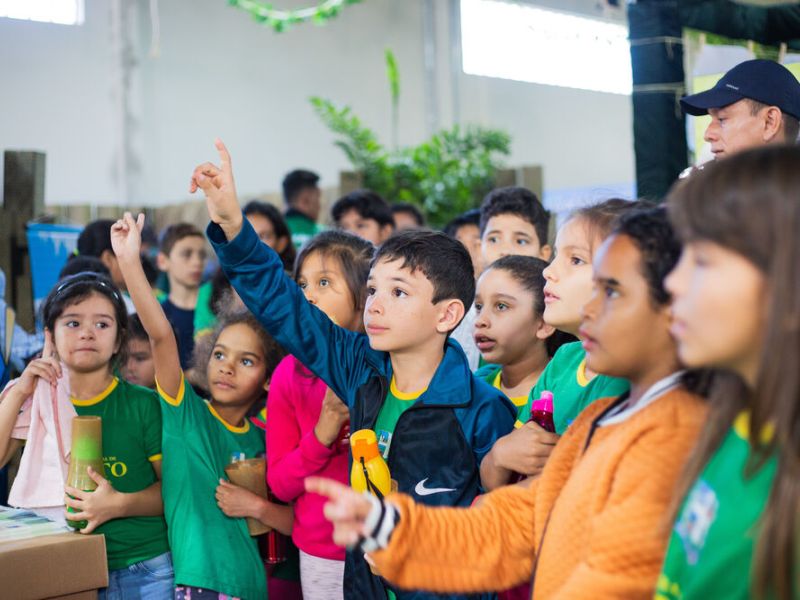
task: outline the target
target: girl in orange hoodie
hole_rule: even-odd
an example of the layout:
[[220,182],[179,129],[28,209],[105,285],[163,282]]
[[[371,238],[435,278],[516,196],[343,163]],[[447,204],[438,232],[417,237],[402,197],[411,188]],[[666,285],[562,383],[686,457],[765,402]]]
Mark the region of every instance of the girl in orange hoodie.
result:
[[627,214],[594,257],[594,293],[585,307],[581,335],[587,354],[587,366],[594,371],[631,380],[630,394],[597,401],[584,411],[559,441],[539,479],[533,480],[528,488],[510,485],[485,495],[481,504],[471,509],[431,508],[416,505],[407,497],[395,493],[382,502],[334,482],[319,479],[307,481],[307,489],[330,497],[325,513],[335,526],[334,539],[344,545],[360,544],[386,579],[403,588],[462,593],[504,589],[532,579],[534,598],[651,598],[669,535],[663,524],[678,476],[704,422],[706,410],[703,400],[686,388],[689,378],[682,372],[670,332],[670,300],[662,280],[676,263],[681,249],[662,208]]

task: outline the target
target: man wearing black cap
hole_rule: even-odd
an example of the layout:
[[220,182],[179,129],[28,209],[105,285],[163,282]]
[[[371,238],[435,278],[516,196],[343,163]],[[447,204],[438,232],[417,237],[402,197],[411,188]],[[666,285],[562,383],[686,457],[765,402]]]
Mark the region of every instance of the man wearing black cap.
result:
[[681,99],[681,105],[686,113],[696,116],[710,114],[711,121],[704,134],[704,140],[709,143],[716,159],[723,158],[742,150],[768,144],[796,144],[800,124],[800,83],[790,71],[780,64],[769,60],[757,59],[743,62],[727,72],[713,88]]

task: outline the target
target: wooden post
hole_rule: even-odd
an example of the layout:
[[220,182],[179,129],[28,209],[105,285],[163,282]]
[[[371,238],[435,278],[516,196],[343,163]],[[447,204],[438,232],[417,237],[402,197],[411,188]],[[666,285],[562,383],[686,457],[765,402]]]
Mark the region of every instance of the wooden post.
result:
[[6,301],[16,310],[18,323],[24,328],[33,332],[34,322],[32,280],[26,232],[26,224],[36,216],[44,212],[45,154],[40,152],[8,150],[4,152],[4,170],[3,203],[0,209],[0,267],[6,275],[7,284]]

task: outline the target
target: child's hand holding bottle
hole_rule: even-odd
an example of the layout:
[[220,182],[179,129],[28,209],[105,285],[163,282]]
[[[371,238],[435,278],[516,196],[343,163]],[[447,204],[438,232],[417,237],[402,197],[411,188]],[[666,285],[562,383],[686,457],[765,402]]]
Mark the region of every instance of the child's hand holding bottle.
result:
[[80,490],[69,486],[65,486],[65,504],[68,508],[72,508],[74,512],[65,512],[65,517],[69,520],[78,522],[83,521],[87,522],[86,528],[80,529],[80,533],[85,534],[91,533],[102,524],[113,519],[125,516],[123,507],[124,501],[123,494],[115,490],[107,479],[89,467],[88,474],[97,485],[96,489],[92,491]]
[[329,387],[324,397],[321,411],[319,419],[314,429],[314,433],[319,442],[328,448],[335,442],[340,441],[347,446],[346,432],[344,430],[345,426],[349,423],[349,408],[335,394]]
[[551,453],[559,439],[558,435],[547,431],[534,422],[528,422],[497,441],[493,449],[496,463],[503,468],[528,476],[540,475]]
[[219,508],[229,517],[249,517],[261,520],[261,506],[268,500],[242,487],[234,484],[221,478],[215,494]]

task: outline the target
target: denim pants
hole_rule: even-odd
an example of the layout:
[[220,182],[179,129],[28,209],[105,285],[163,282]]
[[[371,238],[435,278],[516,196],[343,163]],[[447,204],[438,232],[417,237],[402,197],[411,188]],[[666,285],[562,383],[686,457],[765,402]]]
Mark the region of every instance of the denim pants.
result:
[[174,576],[171,554],[168,552],[141,562],[135,563],[125,568],[112,571],[109,571],[109,584],[107,588],[99,590],[98,599],[103,600],[171,600],[173,596]]

